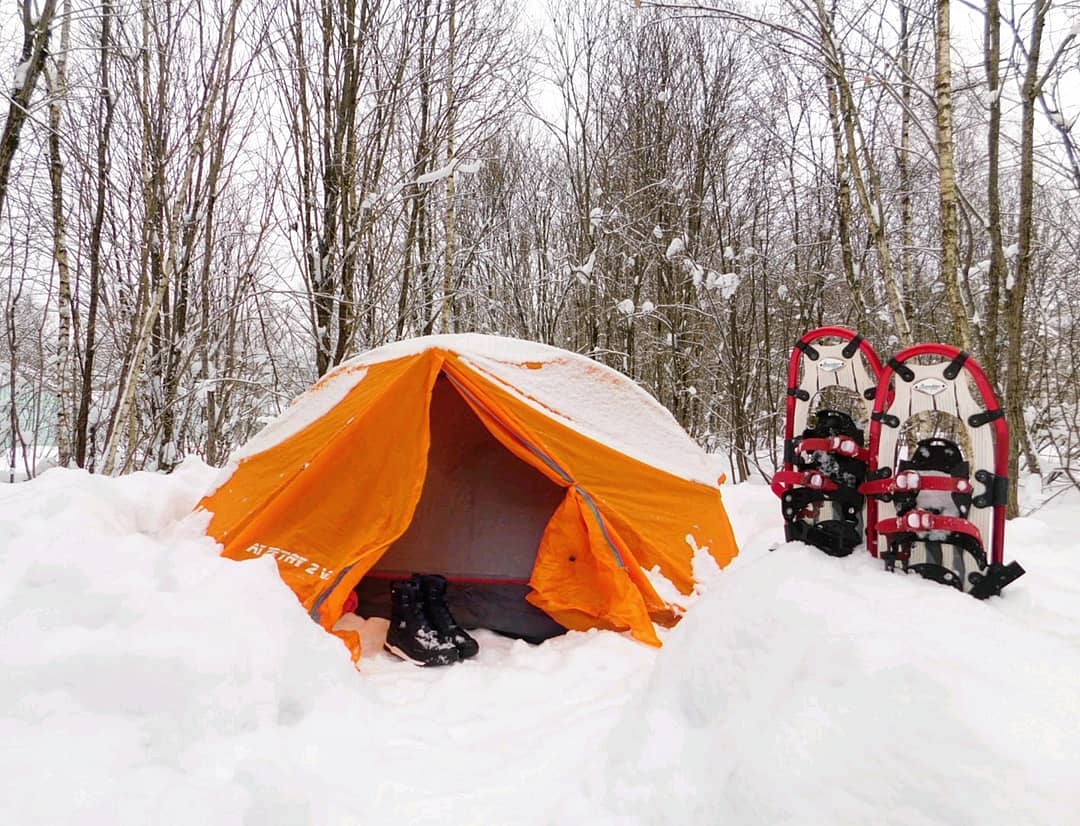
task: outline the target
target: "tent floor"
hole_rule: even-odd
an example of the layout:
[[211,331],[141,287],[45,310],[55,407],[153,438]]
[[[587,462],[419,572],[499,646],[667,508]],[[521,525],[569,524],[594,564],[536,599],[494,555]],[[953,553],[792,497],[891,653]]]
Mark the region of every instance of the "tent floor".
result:
[[[526,582],[455,579],[450,577],[447,595],[447,603],[455,619],[466,629],[484,628],[508,636],[521,639],[534,644],[565,633],[567,629],[524,599],[530,588]],[[380,571],[367,574],[355,590],[359,600],[355,613],[361,616],[390,618],[390,581],[402,578],[407,578],[409,574],[390,574]]]

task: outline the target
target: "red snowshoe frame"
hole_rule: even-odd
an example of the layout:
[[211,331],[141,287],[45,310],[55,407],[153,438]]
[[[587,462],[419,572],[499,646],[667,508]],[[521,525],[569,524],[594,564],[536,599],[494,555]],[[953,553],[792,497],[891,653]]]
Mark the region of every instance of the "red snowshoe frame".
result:
[[[836,473],[831,476],[816,469],[797,468],[798,458],[802,454],[834,455],[839,463],[859,467],[868,463],[869,454],[865,446],[865,435],[841,434],[817,437],[807,435],[812,403],[828,387],[842,387],[857,393],[868,419],[882,365],[876,353],[862,336],[845,327],[827,326],[807,332],[794,346],[789,363],[786,409],[783,469],[774,475],[771,485],[773,492],[782,499],[787,539],[808,541],[831,555],[842,556],[851,553],[862,540],[857,526],[864,523],[864,499],[856,487],[865,474],[861,469],[854,484],[838,483]],[[824,339],[838,339],[837,343],[825,344]],[[823,508],[827,511],[827,519],[820,520]]]
[[[860,488],[867,497],[867,548],[876,557],[885,557],[891,537],[907,538],[913,544],[944,539],[947,545],[978,549],[979,569],[961,577],[944,571],[942,581],[980,598],[995,594],[1024,571],[1016,562],[1004,566],[1005,509],[1008,493],[1009,432],[1004,413],[983,370],[967,353],[948,345],[935,343],[912,346],[888,361],[882,372],[870,424],[868,481]],[[969,475],[932,475],[904,469],[899,459],[903,424],[920,413],[942,413],[954,418],[965,435],[971,453],[963,456]],[[959,516],[932,512],[917,506],[898,513],[894,497],[917,495],[921,490],[947,493],[967,504]],[[948,440],[928,439],[928,444],[953,445]],[[973,397],[971,385],[981,398]]]
[[[894,456],[901,425],[916,412],[938,410],[955,415],[968,431],[975,455],[966,457],[975,470],[973,476],[986,489],[976,498],[970,521],[980,537],[989,537],[990,562],[1003,563],[1009,444],[1008,425],[990,383],[980,366],[962,350],[945,344],[921,344],[904,350],[886,364],[880,377],[881,387],[891,387],[892,392],[875,401],[870,428],[870,481],[864,487],[866,493],[872,494],[867,506],[867,545],[873,556],[880,556],[879,532],[880,511],[893,511],[880,516],[893,518],[896,512],[885,503],[879,508],[879,495],[897,491],[891,462],[882,461],[882,454]],[[948,479],[923,477],[919,482],[921,489],[958,490]],[[972,379],[982,399],[982,405],[973,399],[961,378],[964,374]],[[927,355],[944,359],[928,365],[907,365],[908,360]],[[991,443],[987,444],[983,429],[988,423],[992,430]],[[933,393],[919,392],[919,384],[933,391],[940,385],[941,389]],[[940,396],[948,396],[949,408],[941,404]]]

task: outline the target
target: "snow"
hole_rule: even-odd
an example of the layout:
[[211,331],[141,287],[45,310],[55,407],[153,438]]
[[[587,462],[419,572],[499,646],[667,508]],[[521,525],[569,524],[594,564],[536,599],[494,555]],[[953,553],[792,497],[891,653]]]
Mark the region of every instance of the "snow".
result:
[[229,463],[218,475],[219,486],[228,479],[241,459],[263,452],[304,429],[345,397],[363,379],[369,366],[438,348],[458,353],[468,364],[500,381],[527,403],[581,433],[661,470],[704,484],[715,485],[717,476],[702,449],[688,436],[668,410],[643,389],[618,372],[587,357],[547,345],[504,337],[469,333],[421,337],[388,344],[346,361],[292,403],[290,408],[229,457]]
[[733,296],[741,281],[741,277],[736,272],[722,273],[718,273],[710,270],[707,274],[704,284],[705,288],[711,291],[718,292],[723,300],[728,300]]
[[655,309],[655,304],[650,300],[646,300],[641,303],[640,308],[640,312],[645,315],[652,313]]
[[665,252],[665,256],[668,260],[672,260],[684,252],[686,245],[685,239],[680,236],[672,238]]
[[416,185],[423,185],[437,182],[447,178],[454,173],[458,161],[454,159],[444,166],[419,176],[415,180]]
[[691,280],[695,288],[699,290],[703,286],[706,274],[705,269],[689,259],[685,259],[684,264],[684,268],[691,276]]
[[576,275],[578,281],[584,286],[588,284],[595,268],[595,249],[589,255],[585,262],[579,266],[572,268],[572,272]]
[[16,94],[25,86],[32,61],[28,59],[19,63],[16,68],[13,81],[12,94]]
[[444,166],[419,176],[415,180],[415,184],[424,185],[437,182],[446,179],[456,172],[471,174],[478,172],[483,167],[483,161],[477,160],[462,162],[456,158],[451,160]]
[[590,232],[593,233],[602,225],[604,218],[604,213],[603,209],[599,207],[596,207],[591,210],[589,219],[590,223]]
[[56,468],[34,481],[0,488],[0,623],[0,773],[0,817],[12,824],[415,824],[751,824],[1060,824],[1073,822],[1080,802],[1080,696],[1075,687],[1080,668],[1080,496],[1066,495],[1010,525],[1008,552],[1029,570],[1003,597],[980,602],[915,577],[888,574],[865,553],[834,560],[797,543],[784,544],[776,500],[764,485],[726,486],[723,494],[743,552],[723,573],[701,562],[707,577],[659,651],[612,632],[572,633],[536,647],[478,630],[479,657],[449,668],[417,669],[378,650],[385,621],[347,619],[364,633],[367,652],[354,672],[345,646],[312,623],[265,559],[239,564],[219,558],[198,517],[186,516],[216,472],[190,460],[169,476],[144,474],[112,479]]
[[633,300],[627,297],[616,304],[616,310],[623,315],[628,316],[634,313],[635,307]]
[[269,425],[260,431],[245,444],[232,453],[226,472],[230,474],[240,460],[262,452],[292,437],[333,408],[363,379],[367,371],[358,365],[336,370],[293,401],[287,416],[280,416],[271,420]]

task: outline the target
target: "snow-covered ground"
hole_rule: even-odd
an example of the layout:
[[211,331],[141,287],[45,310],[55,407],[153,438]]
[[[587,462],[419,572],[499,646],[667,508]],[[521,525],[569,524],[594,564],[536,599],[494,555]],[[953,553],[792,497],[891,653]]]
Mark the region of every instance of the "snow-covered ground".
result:
[[0,488],[0,820],[12,824],[335,824],[968,824],[1063,824],[1078,821],[1080,790],[1080,499],[1063,497],[1010,526],[1007,552],[1029,570],[1003,597],[981,603],[914,577],[890,576],[866,555],[837,561],[794,543],[768,551],[782,536],[776,501],[760,484],[724,488],[743,554],[713,578],[660,651],[608,632],[573,633],[535,648],[479,631],[479,658],[446,669],[418,669],[378,652],[379,620],[363,624],[370,653],[355,672],[344,645],[311,623],[266,559],[239,564],[220,559],[188,511],[215,479],[215,470],[190,462],[169,477],[141,473],[115,480],[55,469],[33,482]]

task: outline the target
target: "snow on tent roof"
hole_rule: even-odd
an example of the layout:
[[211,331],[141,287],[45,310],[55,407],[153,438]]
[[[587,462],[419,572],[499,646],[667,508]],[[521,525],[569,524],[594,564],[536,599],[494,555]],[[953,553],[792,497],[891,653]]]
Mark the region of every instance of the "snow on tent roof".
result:
[[691,439],[668,410],[629,378],[587,357],[545,344],[504,337],[471,333],[427,336],[387,344],[342,363],[297,399],[290,408],[233,455],[231,464],[270,448],[302,430],[340,402],[366,376],[366,367],[435,349],[452,351],[473,367],[489,375],[527,403],[585,435],[649,465],[686,479],[715,487],[716,474],[703,450]]

